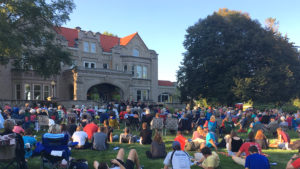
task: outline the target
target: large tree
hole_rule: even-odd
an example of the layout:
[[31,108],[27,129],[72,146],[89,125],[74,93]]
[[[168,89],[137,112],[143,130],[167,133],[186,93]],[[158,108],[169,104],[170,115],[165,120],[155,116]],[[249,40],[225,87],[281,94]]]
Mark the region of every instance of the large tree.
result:
[[218,12],[215,12],[204,19],[200,19],[196,24],[187,29],[187,33],[185,37],[184,46],[186,50],[183,61],[177,73],[178,83],[179,88],[182,94],[182,100],[196,99],[201,97],[222,104],[231,104],[237,101],[246,101],[251,100],[255,102],[266,103],[283,103],[298,95],[299,91],[300,69],[299,58],[299,54],[293,44],[285,37],[270,27],[270,25],[264,28],[257,20],[252,20],[248,14],[221,8]]
[[4,0],[0,2],[0,64],[8,64],[10,60],[15,67],[24,70],[33,70],[48,78],[51,75],[59,73],[62,63],[67,64],[71,64],[70,54],[62,48],[62,46],[57,42],[56,35],[54,28],[69,20],[69,15],[74,7],[74,4],[72,0]]

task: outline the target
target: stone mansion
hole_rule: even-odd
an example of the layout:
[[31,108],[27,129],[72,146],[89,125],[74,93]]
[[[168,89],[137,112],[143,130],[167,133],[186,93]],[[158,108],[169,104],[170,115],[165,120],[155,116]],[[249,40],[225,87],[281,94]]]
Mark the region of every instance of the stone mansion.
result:
[[47,79],[42,78],[36,73],[32,71],[25,72],[13,71],[12,65],[0,66],[0,100],[46,100],[50,97],[60,100],[97,100],[101,101],[120,100],[140,101],[163,102],[173,102],[172,96],[176,89],[175,84],[169,81],[158,81],[158,55],[155,51],[148,48],[137,32],[122,38],[87,31],[83,31],[79,26],[74,29],[62,27],[57,29],[57,37],[61,43],[72,55],[73,65],[69,66],[62,65],[62,70],[60,74]]

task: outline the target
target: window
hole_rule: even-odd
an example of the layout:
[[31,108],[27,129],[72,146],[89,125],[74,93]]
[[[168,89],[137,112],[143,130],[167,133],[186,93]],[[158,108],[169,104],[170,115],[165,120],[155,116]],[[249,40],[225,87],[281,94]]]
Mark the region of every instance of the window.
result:
[[133,66],[132,65],[132,69],[131,72],[132,70],[132,75],[134,75],[135,70],[134,72],[135,67]]
[[30,84],[25,84],[25,88],[24,86],[25,90],[24,89],[25,96],[25,100],[31,100],[31,88]]
[[119,67],[117,63],[115,66],[116,70],[119,70]]
[[89,52],[89,43],[88,42],[84,42],[83,44],[84,48],[84,52]]
[[138,57],[139,55],[139,50],[135,49],[133,49],[133,56],[134,56]]
[[34,90],[34,97],[33,95],[34,99],[35,100],[40,100],[41,98],[41,85],[35,85],[33,86]]
[[96,53],[96,44],[94,43],[90,43],[91,53]]
[[104,63],[103,66],[104,69],[108,69],[108,64]]
[[124,65],[124,69],[123,69],[125,73],[127,70],[127,65]]
[[143,101],[149,100],[149,94],[148,96],[149,91],[148,90],[144,90],[143,89],[142,94]]
[[84,61],[84,67],[87,68],[96,68],[96,63],[94,62],[90,62]]
[[140,101],[141,99],[141,90],[137,90],[137,101]]
[[47,100],[50,95],[50,87],[48,86],[44,86],[44,92],[43,90],[44,94],[44,100]]
[[89,67],[94,68],[95,68],[95,63],[91,63],[90,65],[92,66]]
[[86,69],[87,68],[89,67],[89,63],[85,62],[84,64]]
[[16,100],[21,100],[21,85],[20,84],[16,84],[15,88],[16,86],[15,90],[15,94]]
[[137,66],[137,70],[136,75],[137,78],[142,78],[142,73],[143,75],[142,68],[141,66]]
[[147,79],[147,67],[145,66],[143,66],[143,78],[146,79]]

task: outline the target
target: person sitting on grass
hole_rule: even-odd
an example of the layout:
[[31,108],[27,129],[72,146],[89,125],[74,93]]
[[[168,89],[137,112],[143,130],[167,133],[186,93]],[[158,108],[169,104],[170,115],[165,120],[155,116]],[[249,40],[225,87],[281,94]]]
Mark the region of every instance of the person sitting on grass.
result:
[[286,169],[296,169],[300,168],[300,148],[298,151],[298,154],[294,154],[288,162],[287,164]]
[[263,134],[263,130],[262,129],[258,129],[260,130],[257,130],[255,138],[255,142],[259,144],[262,149],[268,149],[267,137]]
[[126,127],[124,130],[124,133],[122,133],[121,132],[119,141],[120,145],[122,143],[128,143],[130,144],[136,142],[136,140],[132,135],[131,133],[130,135],[130,131],[129,128]]
[[161,133],[160,132],[156,132],[153,140],[151,144],[150,151],[146,151],[146,156],[151,159],[160,158],[165,158],[166,154],[167,154],[166,151],[165,144],[162,139]]
[[94,133],[98,131],[98,126],[93,122],[91,122],[87,124],[83,129],[83,131],[87,133],[89,141],[90,140],[91,140]]
[[200,164],[196,163],[199,164],[197,165],[204,169],[216,169],[219,165],[220,164],[220,160],[218,154],[214,151],[212,152],[210,148],[206,147],[205,147],[201,149],[201,154],[202,152],[203,157],[199,162]]
[[99,129],[98,127],[98,132],[94,133],[92,139],[92,141],[93,149],[96,150],[102,151],[107,149],[108,148],[107,139],[106,128],[104,127],[100,127]]
[[143,144],[151,144],[152,140],[152,130],[148,129],[147,128],[147,124],[145,121],[142,125],[142,129],[140,133],[140,143]]
[[225,136],[226,144],[227,151],[229,156],[232,156],[236,154],[239,150],[243,143],[243,140],[239,137],[238,136],[236,132],[232,130],[230,135]]
[[270,169],[270,166],[268,158],[263,155],[259,154],[259,150],[258,150],[257,146],[253,145],[254,146],[250,146],[248,150],[250,154],[246,157],[245,168],[246,169]]
[[163,163],[164,165],[164,169],[168,169],[170,165],[171,167],[172,165],[172,169],[190,169],[191,164],[191,160],[189,154],[182,150],[181,151],[181,146],[179,142],[178,141],[174,141],[172,145],[173,151],[168,153]]
[[103,124],[106,129],[107,135],[107,142],[113,143],[111,142],[118,140],[118,136],[117,134],[115,138],[113,135],[113,133],[114,129],[108,125],[108,121],[106,120],[104,120]]
[[245,153],[246,157],[250,155],[249,148],[249,147],[254,146],[256,146],[258,149],[258,151],[261,155],[262,151],[261,153],[261,148],[259,144],[255,142],[254,135],[253,131],[252,133],[251,131],[248,135],[248,141],[242,144],[242,145],[239,150],[234,157],[233,155],[232,157],[233,161],[238,164],[244,166],[245,166],[245,162],[246,162],[245,158],[242,158],[243,153]]
[[184,152],[185,145],[188,140],[182,135],[182,131],[178,130],[177,133],[176,137],[175,137],[174,141],[178,141],[180,144],[182,152],[183,150]]
[[19,121],[18,120],[17,125],[14,126],[13,131],[15,133],[22,135],[24,135],[24,131],[25,132],[23,128],[22,127],[22,123],[23,122]]
[[283,149],[289,149],[290,138],[288,134],[280,128],[277,128],[277,134],[278,138],[275,143],[269,145],[269,147]]
[[[207,127],[205,127],[204,130],[206,137],[206,141],[205,146],[210,148],[213,147],[214,147],[217,152],[218,149],[216,144],[216,140],[215,135],[213,132],[209,132]],[[203,142],[200,148],[201,150],[203,147]]]
[[75,148],[80,149],[85,149],[90,147],[90,144],[88,142],[88,136],[86,132],[84,132],[81,126],[78,126],[76,130],[77,131],[73,133],[72,137],[72,141],[74,142],[78,142],[78,143],[75,147]]
[[121,148],[118,153],[116,159],[111,160],[111,162],[113,165],[111,168],[105,163],[104,162],[100,163],[98,161],[94,161],[94,165],[93,163],[94,169],[134,169],[134,165],[136,165],[136,169],[141,169],[139,161],[138,155],[135,149],[131,149],[130,151],[127,159],[125,163],[124,160],[124,150],[125,149]]

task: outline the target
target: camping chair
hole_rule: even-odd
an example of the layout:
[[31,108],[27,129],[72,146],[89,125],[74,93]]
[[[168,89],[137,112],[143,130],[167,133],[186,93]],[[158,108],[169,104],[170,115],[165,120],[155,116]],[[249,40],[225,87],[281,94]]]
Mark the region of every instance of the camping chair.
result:
[[164,127],[163,118],[153,118],[151,126],[151,129],[154,130],[154,129],[157,130],[161,131],[163,128]]
[[69,138],[67,134],[51,134],[47,133],[43,135],[42,139],[42,143],[43,149],[41,153],[41,161],[42,159],[41,165],[41,169],[43,169],[47,163],[49,167],[49,168],[53,169],[55,168],[59,168],[61,163],[61,161],[65,159],[67,162],[67,168],[69,167],[69,163],[70,151],[68,147],[68,142]]
[[165,130],[164,134],[165,133],[166,136],[167,130],[173,131],[176,131],[177,133],[178,127],[178,119],[176,118],[167,118],[166,121]]
[[45,115],[39,115],[37,116],[38,122],[38,128],[41,129],[41,127],[44,127],[47,126],[45,127],[49,126],[49,117]]
[[3,169],[7,169],[13,166],[15,166],[16,169],[20,168],[20,163],[17,161],[16,156],[16,134],[14,133],[12,134],[11,134],[0,136],[0,168]]

